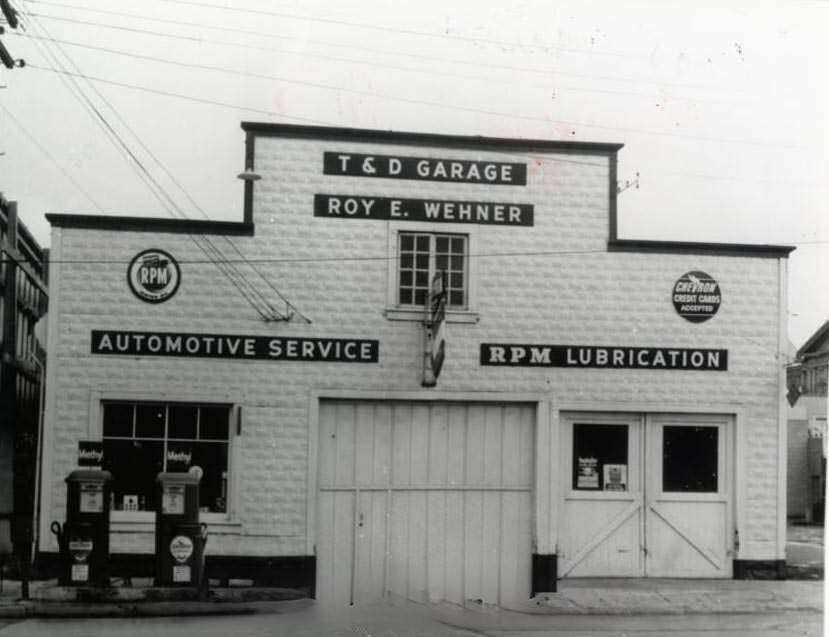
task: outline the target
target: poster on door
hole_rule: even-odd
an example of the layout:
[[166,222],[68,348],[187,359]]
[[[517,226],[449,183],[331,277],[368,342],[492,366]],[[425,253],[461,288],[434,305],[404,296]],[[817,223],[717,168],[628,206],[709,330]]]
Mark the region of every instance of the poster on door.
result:
[[604,490],[609,491],[627,491],[627,465],[621,464],[605,464],[603,467],[603,478]]
[[578,461],[577,488],[582,489],[599,489],[598,459],[595,457],[583,457],[579,456]]

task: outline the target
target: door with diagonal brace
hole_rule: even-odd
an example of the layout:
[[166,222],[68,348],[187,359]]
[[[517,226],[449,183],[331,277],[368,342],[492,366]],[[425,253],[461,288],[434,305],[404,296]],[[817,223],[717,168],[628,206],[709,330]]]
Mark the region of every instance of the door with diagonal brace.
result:
[[562,418],[561,479],[563,497],[559,518],[559,577],[732,577],[733,535],[733,462],[728,461],[732,453],[733,424],[730,417],[681,415],[603,414],[568,414]]

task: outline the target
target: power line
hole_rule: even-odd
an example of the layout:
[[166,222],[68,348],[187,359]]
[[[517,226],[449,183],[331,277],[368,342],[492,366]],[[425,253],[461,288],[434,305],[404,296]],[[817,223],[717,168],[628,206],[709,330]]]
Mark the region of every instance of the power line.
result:
[[[391,256],[344,256],[322,257],[248,258],[234,261],[258,264],[293,264],[387,262],[400,260],[398,255]],[[616,254],[604,249],[597,250],[555,250],[469,253],[465,259],[491,259],[525,257],[578,257],[588,255],[611,255]],[[102,265],[111,264],[128,264],[130,260],[120,259],[85,259],[62,259],[45,262],[75,264],[98,264]],[[213,262],[197,259],[177,259],[178,263],[195,265],[212,263]],[[788,242],[793,244],[806,243],[829,243],[829,240],[809,242]],[[228,260],[234,262],[233,258]]]
[[[458,75],[435,71],[433,62],[438,62],[442,65],[453,64],[542,75],[546,77],[561,76],[639,84],[666,84],[662,81],[639,78],[590,74],[495,63],[490,61],[484,62],[420,53],[393,51],[357,45],[332,42],[304,37],[297,37],[269,32],[218,26],[205,23],[176,20],[53,2],[46,0],[29,0],[41,4],[59,7],[188,27],[207,29],[299,42],[303,44],[314,44],[353,51],[363,51],[373,54],[390,55],[428,61],[431,66],[426,69],[402,66],[314,53],[307,51],[296,51],[204,38],[199,38],[134,28],[128,30],[145,34],[236,47],[270,51],[308,57],[408,71],[456,77]],[[118,29],[127,29],[127,27],[92,21],[85,21],[53,15],[32,13],[43,18],[67,21],[103,28]],[[670,85],[677,88],[711,88],[704,85],[669,81]],[[488,78],[460,75],[466,79],[474,79],[482,81],[492,81]],[[693,99],[673,97],[673,99]]]
[[[519,114],[431,101],[414,98],[399,97],[352,89],[348,89],[313,83],[307,83],[295,80],[294,82],[321,89],[356,93],[372,97],[422,106],[427,106],[450,110],[503,117],[514,119],[543,122],[547,124],[557,124],[572,127],[582,127],[629,133],[636,135],[645,135],[683,139],[720,144],[732,144],[765,147],[786,148],[798,148],[797,145],[778,142],[728,138],[717,138],[663,131],[655,131],[617,126],[612,126],[593,123],[551,119],[546,117]],[[284,114],[272,111],[189,96],[84,74],[76,74],[85,79],[152,93],[241,110],[279,116],[295,120],[328,125],[337,125],[328,122]],[[68,73],[63,70],[27,63],[27,67],[58,73]]]
[[6,114],[20,129],[28,138],[49,160],[93,205],[99,212],[103,212],[103,208],[80,184],[66,169],[25,126],[22,122],[1,103],[0,106]]
[[203,7],[256,15],[261,15],[308,22],[315,22],[390,33],[465,42],[489,44],[498,46],[550,53],[554,52],[573,53],[592,56],[599,55],[617,57],[647,57],[647,54],[603,51],[592,49],[578,49],[548,45],[538,45],[474,36],[466,36],[458,34],[441,33],[360,22],[349,21],[330,18],[311,16],[301,16],[284,12],[260,10],[233,6],[224,6],[190,0],[157,0],[166,3]]
[[[111,110],[144,150],[180,190],[196,209],[205,217],[210,218],[175,176],[160,160],[129,125],[114,106],[90,83],[90,87]],[[252,296],[258,296],[260,301],[266,305],[271,312],[271,316],[275,316],[282,320],[286,320],[290,318],[279,313],[256,288],[245,279],[244,275],[239,271],[228,261],[217,247],[207,237],[201,237],[202,241],[206,243],[215,256],[219,258],[223,265],[233,270],[241,281],[248,284]],[[170,196],[131,152],[130,156],[169,202],[173,209],[186,218],[184,213]],[[286,305],[306,321],[310,323],[309,319],[300,312],[255,266],[249,264],[252,268],[279,297]],[[77,70],[81,71],[45,28],[40,26],[44,32]],[[244,261],[245,256],[230,238],[225,236],[225,240]],[[250,300],[241,287],[237,286],[240,292]],[[196,238],[191,236],[194,242],[198,245]],[[254,304],[257,311],[260,309]]]
[[[62,39],[54,39],[60,44],[143,60],[190,68],[226,73],[240,76],[306,85],[307,81],[203,64],[190,63],[163,57],[154,56]],[[431,69],[414,68],[362,60],[356,60],[335,56],[320,55],[306,52],[287,51],[270,47],[251,47],[254,48],[301,56],[317,57],[341,63],[349,63],[365,65],[378,68],[386,68],[404,72],[463,79],[465,81],[474,81],[490,83],[494,81],[492,77],[473,76],[468,74],[442,72]],[[556,84],[546,85],[535,83],[531,84],[512,77],[498,82],[515,84],[525,88],[583,93],[590,93],[659,99],[658,95],[643,92],[568,86]],[[718,101],[705,98],[680,97],[672,96],[671,100],[678,101],[700,103],[709,103]],[[41,37],[31,34],[13,33],[20,37],[34,39]],[[354,89],[339,87],[335,89],[347,92],[359,92]]]
[[[101,126],[113,142],[127,154],[129,166],[137,169],[138,176],[142,179],[165,210],[174,217],[176,212],[187,218],[174,201],[138,158],[87,95],[83,91],[74,78],[70,78],[77,92],[72,92],[75,97],[79,96],[87,107],[94,115],[93,119]],[[228,279],[245,299],[257,312],[263,320],[271,320],[274,315],[282,319],[286,318],[273,309],[269,304],[232,264],[226,261],[221,253],[209,238],[190,235],[191,239]],[[47,50],[47,55],[65,72],[65,68],[59,59]],[[78,71],[80,70],[58,44],[53,42],[55,46]],[[90,86],[113,112],[117,112],[94,87]],[[48,36],[48,31],[40,25],[36,25]],[[267,311],[262,310],[260,303],[265,305]],[[245,290],[245,283],[250,288]],[[260,297],[258,302],[256,296]]]
[[287,119],[316,124],[333,126],[338,125],[332,122],[287,114],[282,112],[262,109],[197,97],[117,81],[84,74],[74,74],[68,71],[27,63],[27,68],[47,71],[62,74],[75,75],[93,81],[169,97],[173,97],[199,103],[223,107],[227,108],[279,117]]

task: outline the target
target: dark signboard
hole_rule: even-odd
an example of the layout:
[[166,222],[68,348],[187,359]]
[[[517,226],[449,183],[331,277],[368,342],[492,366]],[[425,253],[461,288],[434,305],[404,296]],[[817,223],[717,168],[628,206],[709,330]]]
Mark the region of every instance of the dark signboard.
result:
[[325,175],[334,175],[466,183],[508,185],[526,185],[527,168],[525,163],[515,163],[418,157],[337,152],[324,152],[323,171]]
[[679,278],[674,285],[672,293],[672,302],[678,314],[688,321],[696,323],[703,322],[713,317],[718,310],[721,302],[721,293],[717,281],[703,271],[691,271]]
[[480,353],[480,365],[499,366],[594,368],[680,370],[728,371],[728,350],[716,349],[608,346],[514,344],[502,344],[482,343]]
[[171,472],[188,472],[192,461],[192,447],[186,444],[173,442],[169,442],[167,446],[166,459],[166,471]]
[[463,223],[489,225],[524,226],[533,226],[534,205],[529,204],[485,202],[432,199],[394,198],[352,195],[315,194],[314,199],[314,217],[361,219],[398,220],[430,222]]
[[90,441],[82,440],[78,442],[78,466],[85,467],[101,467],[103,460],[103,441]]
[[303,361],[361,363],[377,363],[379,355],[379,340],[305,337],[278,337],[160,332],[143,332],[104,330],[92,330],[91,335],[91,354],[146,356],[166,356],[212,358],[288,361]]

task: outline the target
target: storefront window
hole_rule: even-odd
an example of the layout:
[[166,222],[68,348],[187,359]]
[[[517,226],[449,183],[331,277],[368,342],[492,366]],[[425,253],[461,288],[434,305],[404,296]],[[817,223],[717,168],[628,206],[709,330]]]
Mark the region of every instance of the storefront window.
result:
[[573,489],[582,490],[628,491],[628,425],[577,424],[573,424]]
[[157,488],[156,477],[158,473],[167,470],[166,459],[168,447],[188,450],[191,454],[190,467],[200,467],[202,474],[200,485],[200,507],[202,512],[227,512],[227,489],[230,406],[183,403],[144,403],[119,401],[102,403],[103,423],[104,466],[113,476],[113,490],[112,511],[152,511],[156,509]]
[[664,426],[663,431],[663,492],[718,492],[718,428],[710,426],[701,427],[689,426]]

